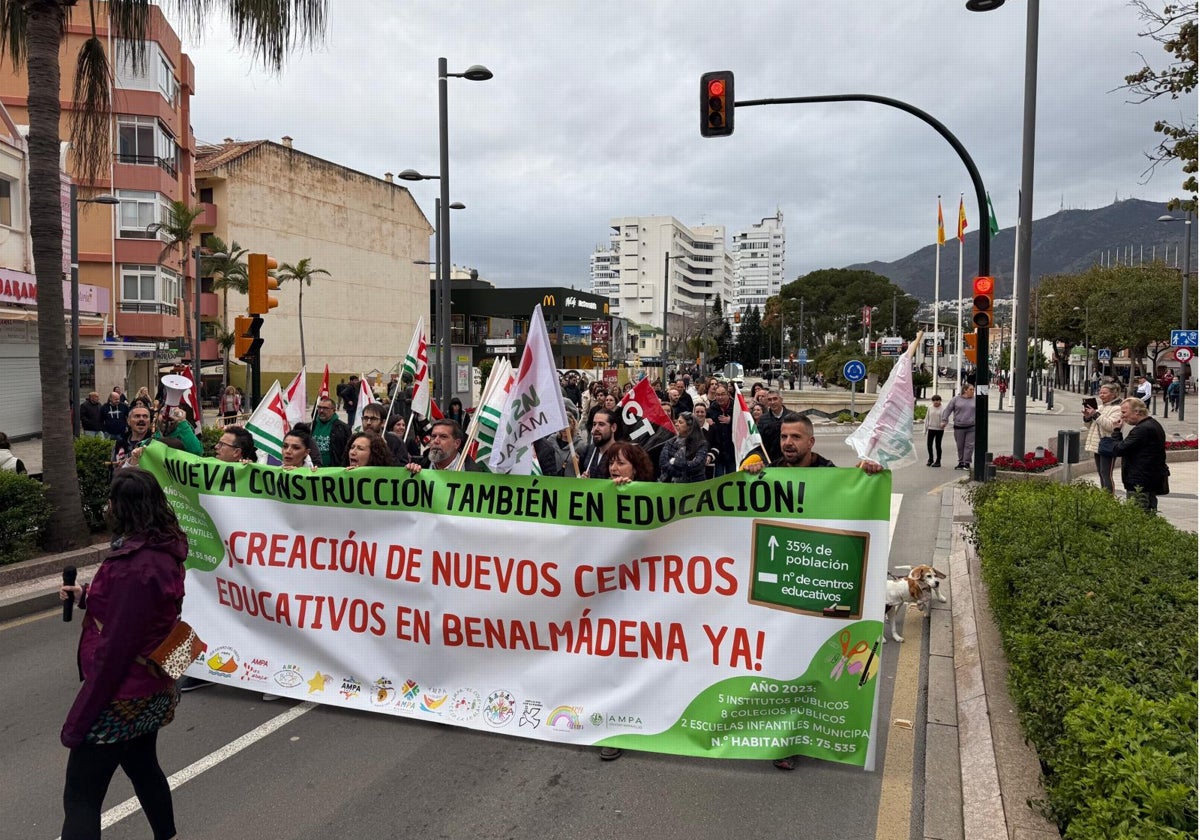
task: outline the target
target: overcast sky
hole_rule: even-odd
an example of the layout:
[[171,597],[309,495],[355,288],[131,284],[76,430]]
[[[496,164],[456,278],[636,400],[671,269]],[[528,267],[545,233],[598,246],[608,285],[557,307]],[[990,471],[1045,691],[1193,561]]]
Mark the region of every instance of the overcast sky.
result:
[[[607,239],[611,217],[670,214],[687,224],[719,224],[731,235],[782,208],[787,231],[787,280],[818,268],[901,257],[935,240],[937,195],[942,195],[948,235],[953,237],[959,194],[966,191],[970,230],[979,229],[968,175],[951,147],[924,123],[901,111],[866,103],[788,105],[738,109],[732,138],[706,139],[699,136],[699,76],[707,70],[734,70],[737,99],[865,92],[903,100],[932,114],[960,138],[980,170],[1003,228],[1015,225],[1020,175],[1026,4],[1013,0],[992,13],[968,13],[961,0],[759,0],[752,2],[614,0],[610,2],[333,0],[327,35],[320,47],[293,55],[281,74],[266,73],[245,54],[228,50],[229,29],[217,21],[204,33],[181,33],[197,70],[192,122],[198,141],[294,138],[296,148],[374,176],[409,168],[435,175],[438,169],[437,58],[447,56],[451,73],[484,63],[496,76],[488,82],[449,80],[450,198],[468,205],[452,217],[453,260],[501,286],[568,285],[589,289],[589,255]],[[1197,114],[1196,98],[1136,105],[1118,85],[1141,66],[1139,51],[1157,68],[1167,59],[1159,44],[1137,35],[1145,26],[1123,0],[1055,0],[1041,4],[1034,218],[1067,208],[1096,208],[1129,197],[1165,201],[1178,193],[1182,177],[1177,164],[1146,175],[1155,118]],[[437,181],[408,185],[431,221]]]

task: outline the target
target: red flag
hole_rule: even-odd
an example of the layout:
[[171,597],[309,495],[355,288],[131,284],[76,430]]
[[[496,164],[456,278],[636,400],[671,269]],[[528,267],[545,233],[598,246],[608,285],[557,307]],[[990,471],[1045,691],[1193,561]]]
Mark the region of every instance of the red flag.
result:
[[430,416],[432,420],[437,420],[444,419],[444,416],[436,402],[431,399],[430,402]]
[[324,373],[319,394],[319,398],[329,398],[330,395],[329,390],[329,368],[327,363],[324,368]]
[[188,379],[191,383],[191,388],[181,396],[181,402],[190,408],[195,426],[199,429],[202,425],[202,414],[200,406],[199,390],[190,366],[184,366],[179,375]]
[[650,384],[648,378],[643,378],[634,388],[623,396],[619,404],[622,407],[630,403],[636,403],[640,414],[651,422],[675,434],[674,423],[670,417],[663,409],[661,403]]

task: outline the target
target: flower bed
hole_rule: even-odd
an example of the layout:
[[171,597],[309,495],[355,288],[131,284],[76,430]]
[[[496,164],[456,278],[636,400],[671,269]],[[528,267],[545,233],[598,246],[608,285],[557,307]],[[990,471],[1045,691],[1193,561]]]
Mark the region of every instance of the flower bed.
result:
[[995,456],[992,463],[997,470],[1009,470],[1018,472],[1041,473],[1058,466],[1059,462],[1054,454],[1047,449],[1039,459],[1034,452],[1026,453],[1023,459],[1019,460],[1013,456]]
[[1166,440],[1166,451],[1195,450],[1198,448],[1198,439],[1194,437],[1189,439],[1177,440]]

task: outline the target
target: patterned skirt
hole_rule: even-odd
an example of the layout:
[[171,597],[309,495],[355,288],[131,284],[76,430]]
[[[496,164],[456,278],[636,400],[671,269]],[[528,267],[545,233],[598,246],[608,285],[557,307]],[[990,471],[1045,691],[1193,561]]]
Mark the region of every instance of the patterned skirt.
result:
[[178,688],[173,685],[170,689],[145,697],[111,701],[102,711],[85,737],[85,744],[113,744],[128,741],[150,733],[168,724],[173,720],[179,699]]

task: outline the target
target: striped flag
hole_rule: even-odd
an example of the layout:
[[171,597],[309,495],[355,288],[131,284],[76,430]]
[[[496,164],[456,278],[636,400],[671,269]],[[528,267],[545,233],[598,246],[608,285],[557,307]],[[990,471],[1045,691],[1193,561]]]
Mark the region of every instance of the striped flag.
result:
[[965,234],[968,224],[962,197],[960,194],[959,219],[957,237],[961,244],[965,239]]
[[410,412],[427,418],[430,413],[430,403],[431,395],[428,366],[428,350],[424,327],[423,315],[418,321],[403,364],[402,373],[411,376],[413,383],[413,394]]
[[289,424],[293,426],[307,420],[306,368],[302,367],[300,371],[285,390],[283,394],[286,408],[286,412]]
[[938,200],[937,225],[937,245],[945,245],[945,232],[942,208],[939,195]]
[[505,403],[515,379],[511,364],[506,357],[498,357],[489,377],[485,391],[474,413],[474,426],[473,431],[475,439],[468,449],[468,453],[479,465],[485,465],[491,454]]
[[268,464],[278,465],[282,463],[282,445],[284,437],[290,429],[287,412],[278,381],[275,381],[246,423],[245,427],[252,437],[261,457],[265,456]]
[[735,395],[732,420],[732,433],[735,450],[735,463],[739,464],[756,449],[762,446],[760,433],[744,397],[735,383],[734,388]]

